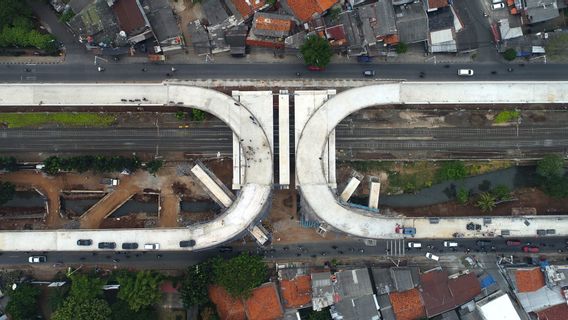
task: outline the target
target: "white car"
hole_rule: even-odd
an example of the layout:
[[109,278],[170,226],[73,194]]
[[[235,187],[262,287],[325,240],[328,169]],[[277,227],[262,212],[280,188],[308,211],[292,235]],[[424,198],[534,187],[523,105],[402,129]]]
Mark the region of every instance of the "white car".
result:
[[426,258],[436,261],[439,261],[439,256],[437,256],[433,254],[428,252],[428,253],[425,254]]
[[146,244],[144,245],[144,249],[151,250],[159,250],[160,248],[160,244],[156,243],[149,243],[151,244]]
[[444,247],[458,247],[458,243],[457,242],[445,241],[444,242]]
[[474,71],[471,69],[458,69],[457,74],[459,76],[472,76],[474,75]]
[[421,248],[422,246],[422,244],[418,242],[408,242],[408,248]]
[[497,4],[502,3],[502,0],[492,0],[492,4]]
[[100,66],[97,68],[98,72],[102,72],[106,70],[105,69],[104,67],[100,67]]
[[46,256],[30,256],[28,260],[30,264],[31,263],[45,263],[47,260]]
[[501,2],[501,3],[492,4],[491,8],[494,10],[505,8],[505,4]]

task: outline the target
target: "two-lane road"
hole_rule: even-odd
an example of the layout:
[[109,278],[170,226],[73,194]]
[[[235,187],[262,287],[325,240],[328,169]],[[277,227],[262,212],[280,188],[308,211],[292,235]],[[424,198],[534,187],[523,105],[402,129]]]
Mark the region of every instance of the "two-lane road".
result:
[[[296,73],[300,72],[303,78],[326,79],[363,79],[362,71],[371,69],[376,71],[375,79],[389,79],[414,81],[549,81],[568,80],[568,65],[544,64],[508,64],[488,63],[469,65],[421,64],[330,64],[325,71],[308,71],[303,64],[188,64],[180,65],[158,64],[143,64],[101,63],[106,70],[98,73],[96,65],[74,64],[48,65],[0,65],[0,82],[22,83],[69,82],[156,82],[168,79],[192,80],[197,79],[269,79],[276,80],[297,78]],[[471,77],[460,77],[456,75],[459,68],[471,68],[476,73]],[[424,72],[424,77],[420,77],[420,72]],[[177,70],[172,73],[172,66]],[[511,72],[506,70],[512,68]]]

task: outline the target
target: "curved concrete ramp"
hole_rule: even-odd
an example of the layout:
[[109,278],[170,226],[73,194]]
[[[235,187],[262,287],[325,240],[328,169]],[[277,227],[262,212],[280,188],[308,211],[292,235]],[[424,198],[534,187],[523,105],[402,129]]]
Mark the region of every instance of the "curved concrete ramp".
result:
[[[188,250],[179,246],[179,241],[192,239],[196,241],[195,250],[211,247],[230,240],[243,233],[269,205],[272,183],[273,157],[266,133],[254,116],[247,108],[228,96],[213,90],[193,87],[175,83],[159,84],[14,84],[0,85],[0,105],[22,106],[22,110],[27,106],[101,105],[110,106],[137,105],[172,105],[196,108],[209,112],[223,121],[239,136],[246,159],[245,183],[233,205],[215,220],[186,228],[160,229],[79,230],[51,231],[22,231],[0,232],[0,251],[62,251],[93,250],[98,242],[116,242],[118,249],[123,242],[138,242],[142,251],[144,243],[159,243],[162,250]],[[80,247],[76,245],[77,239],[93,239],[94,247]]]
[[433,224],[427,217],[417,218],[390,217],[339,203],[337,197],[327,184],[322,163],[322,154],[329,134],[342,119],[354,112],[368,107],[395,104],[450,104],[529,103],[568,103],[568,82],[517,82],[513,83],[493,82],[481,82],[409,83],[388,83],[352,89],[339,94],[329,100],[314,112],[304,127],[299,140],[296,152],[296,173],[302,196],[309,207],[317,216],[333,227],[343,232],[365,238],[402,238],[401,234],[394,233],[397,225],[417,228],[417,238],[449,238],[456,232],[462,233],[465,237],[488,237],[499,235],[506,230],[513,236],[536,236],[537,229],[555,229],[557,235],[568,235],[568,216],[527,217],[494,217],[490,224],[484,225],[482,231],[476,233],[466,230],[466,223],[475,222],[483,225],[483,217],[444,218]]

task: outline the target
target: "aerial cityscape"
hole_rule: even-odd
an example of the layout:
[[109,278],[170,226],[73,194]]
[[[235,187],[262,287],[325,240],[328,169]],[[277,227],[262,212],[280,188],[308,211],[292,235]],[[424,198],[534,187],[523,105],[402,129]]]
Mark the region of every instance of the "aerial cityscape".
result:
[[568,0],[0,0],[0,320],[423,320],[568,320]]

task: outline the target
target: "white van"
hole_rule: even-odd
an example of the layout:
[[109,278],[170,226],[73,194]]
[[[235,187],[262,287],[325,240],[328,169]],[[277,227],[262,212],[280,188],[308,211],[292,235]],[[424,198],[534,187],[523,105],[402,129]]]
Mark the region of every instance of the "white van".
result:
[[150,244],[146,244],[144,245],[144,249],[151,250],[158,250],[160,249],[160,245],[157,243],[152,243]]
[[408,242],[408,248],[422,248],[422,247],[421,243],[417,242]]
[[439,261],[439,256],[437,256],[433,254],[428,252],[428,253],[425,254],[426,258],[436,261]]
[[444,242],[444,247],[458,247],[458,243],[457,242],[445,241]]
[[474,71],[471,69],[458,69],[457,74],[459,76],[472,76],[474,75]]

